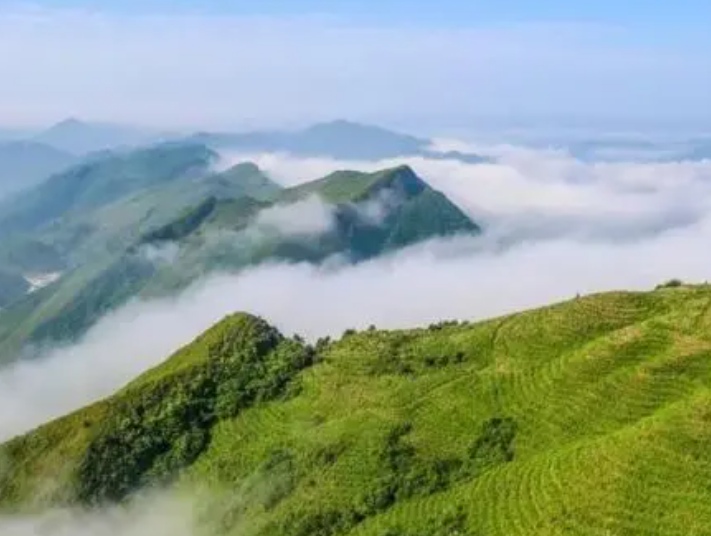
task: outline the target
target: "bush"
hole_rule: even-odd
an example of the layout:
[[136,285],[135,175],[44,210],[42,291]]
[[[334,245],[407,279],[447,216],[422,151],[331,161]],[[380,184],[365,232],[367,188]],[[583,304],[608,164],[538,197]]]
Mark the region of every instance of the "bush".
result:
[[514,460],[514,441],[517,430],[516,422],[510,418],[496,418],[486,421],[482,426],[480,434],[472,445],[469,452],[473,471],[476,476],[497,465]]
[[665,282],[661,284],[656,287],[657,290],[661,289],[670,288],[675,288],[682,287],[684,284],[682,280],[678,279],[672,279],[670,280]]
[[243,316],[228,320],[225,326],[213,332],[208,343],[199,350],[208,353],[200,359],[195,358],[196,364],[171,375],[129,389],[117,405],[112,417],[104,423],[90,445],[79,467],[76,489],[79,500],[89,504],[121,500],[144,485],[161,485],[173,477],[179,470],[192,464],[207,447],[211,438],[211,429],[219,420],[232,418],[242,410],[262,401],[272,400],[289,392],[287,388],[298,372],[312,363],[310,350],[293,340],[284,339],[279,332],[259,319]]

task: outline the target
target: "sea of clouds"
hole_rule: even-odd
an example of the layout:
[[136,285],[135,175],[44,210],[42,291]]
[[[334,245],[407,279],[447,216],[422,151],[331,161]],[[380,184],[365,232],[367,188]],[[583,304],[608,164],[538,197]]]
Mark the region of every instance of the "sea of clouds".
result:
[[[374,170],[406,163],[435,188],[441,190],[485,229],[482,237],[457,237],[420,244],[397,253],[357,265],[267,264],[232,274],[216,274],[196,282],[179,296],[163,300],[133,302],[104,318],[76,345],[52,349],[38,359],[0,369],[0,441],[111,393],[231,312],[246,311],[264,316],[288,334],[299,333],[311,339],[373,324],[388,328],[406,328],[446,319],[481,319],[566,299],[578,294],[618,289],[648,289],[671,277],[701,283],[711,276],[711,162],[627,163],[583,163],[562,152],[499,147],[489,151],[497,157],[497,163],[475,165],[458,162],[413,158],[371,162],[339,161],[323,158],[297,158],[283,154],[224,155],[232,162],[252,160],[283,185],[295,185],[340,169]],[[315,198],[261,213],[254,227],[304,235],[327,231],[332,223],[328,209]],[[462,150],[462,144],[440,141],[437,148]],[[479,152],[482,147],[464,147]]]
[[[454,237],[420,244],[396,253],[356,265],[330,263],[322,265],[270,263],[235,273],[214,274],[198,281],[179,295],[166,300],[134,301],[100,320],[78,344],[51,349],[38,359],[20,362],[0,369],[0,442],[114,392],[140,373],[157,364],[227,314],[242,310],[263,316],[287,334],[298,333],[312,340],[321,336],[338,336],[347,328],[364,328],[372,324],[387,328],[407,328],[447,319],[483,319],[570,298],[578,294],[618,289],[649,289],[671,277],[701,283],[711,276],[711,162],[645,162],[583,163],[562,152],[500,147],[489,149],[497,163],[472,165],[455,161],[412,158],[372,162],[347,162],[321,158],[297,158],[284,154],[225,154],[225,162],[253,161],[286,187],[318,178],[338,169],[374,170],[406,163],[435,188],[442,191],[485,229],[481,237]],[[171,533],[165,524],[177,518],[162,511],[175,509],[175,500],[159,497],[151,511],[127,509],[91,514],[61,511],[27,518],[0,518],[0,533],[15,536],[49,535],[122,536],[162,533],[188,534],[189,522],[180,518]],[[314,198],[261,213],[253,229],[309,236],[331,228],[333,214]],[[442,141],[435,146],[441,149],[483,150]],[[158,263],[175,254],[171,251],[150,252]]]

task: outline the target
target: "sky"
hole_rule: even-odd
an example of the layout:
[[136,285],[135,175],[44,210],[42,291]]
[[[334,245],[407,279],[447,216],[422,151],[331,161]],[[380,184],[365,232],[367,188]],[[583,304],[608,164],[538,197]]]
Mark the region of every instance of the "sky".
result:
[[43,125],[69,116],[173,128],[228,128],[244,125],[287,125],[343,117],[374,122],[442,125],[472,121],[479,117],[556,119],[571,117],[694,122],[711,120],[711,37],[705,30],[711,20],[711,4],[700,0],[566,2],[562,0],[525,1],[395,0],[375,2],[344,0],[338,2],[269,0],[260,2],[163,0],[136,1],[41,0],[30,3],[0,1],[0,126]]
[[426,0],[387,0],[383,1],[345,0],[332,1],[324,0],[263,0],[258,2],[241,0],[127,0],[91,1],[69,0],[34,1],[34,5],[74,8],[78,7],[128,13],[168,13],[178,11],[187,11],[220,14],[273,15],[277,16],[312,13],[386,21],[437,21],[457,25],[463,23],[495,23],[517,21],[564,20],[584,20],[611,23],[651,24],[665,26],[672,22],[703,27],[703,22],[700,17],[711,16],[711,7],[704,0],[684,0],[673,3],[651,0],[629,0],[625,2],[610,0],[601,0],[597,2],[571,2],[564,0],[540,0],[536,2],[525,0],[442,0],[436,3]]

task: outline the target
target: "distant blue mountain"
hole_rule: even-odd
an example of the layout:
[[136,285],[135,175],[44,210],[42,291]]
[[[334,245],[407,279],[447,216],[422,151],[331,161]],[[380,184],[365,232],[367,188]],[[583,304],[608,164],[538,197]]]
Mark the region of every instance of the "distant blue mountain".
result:
[[46,130],[35,135],[33,140],[76,155],[83,155],[93,152],[124,147],[133,147],[157,141],[158,137],[156,133],[133,127],[104,123],[85,122],[71,117],[54,125]]
[[453,158],[473,163],[479,163],[488,160],[478,155],[455,152],[444,154],[432,151],[430,140],[399,133],[373,126],[342,120],[318,124],[295,132],[263,131],[243,133],[212,133],[206,132],[197,134],[190,139],[203,143],[217,150],[226,149],[243,151],[284,152],[299,156],[312,157],[326,157],[345,160],[375,160],[411,156],[421,156],[438,159]]

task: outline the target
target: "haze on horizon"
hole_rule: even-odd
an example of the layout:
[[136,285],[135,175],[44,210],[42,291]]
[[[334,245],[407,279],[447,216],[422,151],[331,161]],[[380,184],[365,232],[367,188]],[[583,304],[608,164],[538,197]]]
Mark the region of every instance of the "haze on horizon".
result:
[[378,3],[339,2],[337,6],[317,1],[293,3],[272,1],[247,9],[244,2],[94,2],[41,0],[31,4],[13,3],[0,5],[0,79],[0,126],[39,127],[70,117],[169,128],[229,128],[297,125],[340,117],[389,125],[461,125],[489,117],[513,122],[539,118],[580,123],[614,120],[643,125],[650,121],[693,125],[711,122],[708,94],[711,89],[711,40],[701,21],[711,19],[711,11],[705,2],[686,0],[667,5],[619,6],[611,0],[574,8],[559,0],[549,0],[533,9],[521,0],[505,3],[444,0],[435,11],[426,1]]

